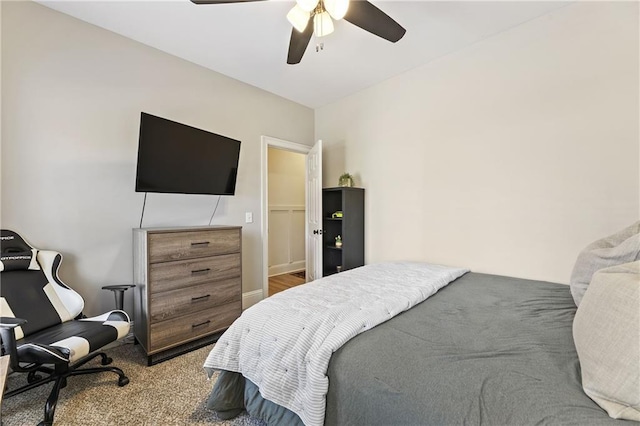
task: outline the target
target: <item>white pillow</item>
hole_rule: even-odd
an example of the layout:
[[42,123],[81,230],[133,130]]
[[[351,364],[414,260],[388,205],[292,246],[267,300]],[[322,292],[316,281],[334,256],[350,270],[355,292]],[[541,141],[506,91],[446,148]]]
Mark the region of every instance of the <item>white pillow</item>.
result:
[[600,270],[594,276],[575,315],[573,326],[573,336],[582,371],[582,383],[585,393],[609,414],[612,418],[640,421],[640,261],[637,261]]
[[632,225],[612,235],[596,241],[590,244],[578,255],[570,280],[570,289],[576,306],[579,306],[582,298],[591,280],[594,273],[601,269],[634,261],[640,259],[640,220]]

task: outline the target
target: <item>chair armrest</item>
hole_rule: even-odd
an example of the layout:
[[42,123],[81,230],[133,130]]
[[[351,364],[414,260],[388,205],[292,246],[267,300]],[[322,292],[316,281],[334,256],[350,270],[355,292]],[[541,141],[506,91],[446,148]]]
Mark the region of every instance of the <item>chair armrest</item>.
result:
[[0,317],[0,328],[5,329],[12,329],[18,326],[20,326],[28,322],[27,321],[27,320],[19,318],[9,317]]
[[12,370],[17,371],[19,368],[17,361],[17,347],[14,329],[19,326],[27,323],[27,320],[19,318],[9,317],[0,317],[0,342],[1,346],[0,351],[2,355],[9,355],[10,357],[11,366]]

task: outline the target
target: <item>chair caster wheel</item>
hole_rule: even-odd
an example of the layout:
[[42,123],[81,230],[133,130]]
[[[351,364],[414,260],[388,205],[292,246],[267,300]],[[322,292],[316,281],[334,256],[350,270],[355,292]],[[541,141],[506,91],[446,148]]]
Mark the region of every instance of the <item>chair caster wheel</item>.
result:
[[121,387],[126,386],[129,382],[129,378],[125,376],[125,377],[120,378],[118,381],[118,386]]
[[105,357],[101,362],[102,365],[108,365],[112,363],[113,359],[110,357]]
[[37,381],[42,379],[42,376],[38,374],[33,373],[29,373],[27,377],[27,381],[29,384]]

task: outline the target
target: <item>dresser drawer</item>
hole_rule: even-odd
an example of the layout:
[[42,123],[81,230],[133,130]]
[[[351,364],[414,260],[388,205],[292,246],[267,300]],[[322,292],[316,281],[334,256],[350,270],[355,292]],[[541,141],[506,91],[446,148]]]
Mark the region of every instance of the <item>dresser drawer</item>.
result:
[[240,252],[240,233],[239,229],[220,229],[218,230],[203,230],[180,232],[149,233],[148,257],[150,263],[165,262],[183,259],[196,258],[228,253]]
[[197,312],[177,318],[170,319],[150,325],[150,347],[149,352],[155,352],[167,348],[178,345],[221,330],[231,325],[234,320],[240,316],[242,310],[241,301],[239,301]]
[[237,301],[241,301],[241,280],[239,276],[221,281],[210,282],[175,290],[152,294],[150,302],[150,322],[153,323],[184,315]]
[[234,277],[239,277],[241,274],[241,257],[240,253],[236,253],[212,257],[151,264],[149,268],[149,292],[152,294],[185,287],[209,281],[213,279],[218,280]]

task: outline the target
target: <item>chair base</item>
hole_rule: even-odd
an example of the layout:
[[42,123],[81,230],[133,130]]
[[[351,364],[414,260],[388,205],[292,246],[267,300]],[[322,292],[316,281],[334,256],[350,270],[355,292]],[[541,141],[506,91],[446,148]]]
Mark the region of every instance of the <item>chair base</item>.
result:
[[[38,426],[48,426],[52,425],[60,390],[67,386],[67,378],[71,376],[90,374],[105,372],[112,372],[118,374],[118,386],[123,387],[129,383],[129,379],[120,368],[114,367],[104,367],[112,362],[111,358],[107,357],[105,353],[101,352],[97,352],[82,359],[73,365],[65,364],[56,364],[53,369],[43,366],[38,367],[29,373],[27,379],[29,383],[17,389],[6,392],[4,397],[8,398],[48,383],[53,381],[55,383],[45,404],[44,411],[44,419]],[[80,367],[98,356],[102,358],[101,363],[103,367],[86,368],[80,369]],[[49,375],[45,377],[41,377],[35,372],[41,372]]]

